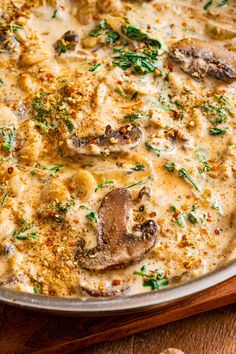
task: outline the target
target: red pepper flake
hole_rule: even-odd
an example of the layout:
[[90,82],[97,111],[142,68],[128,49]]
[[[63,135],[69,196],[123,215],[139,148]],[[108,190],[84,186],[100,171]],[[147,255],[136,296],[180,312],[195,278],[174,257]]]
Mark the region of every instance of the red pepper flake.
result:
[[50,219],[50,217],[55,217],[56,215],[56,213],[55,212],[51,210],[47,210],[47,215]]
[[126,127],[122,127],[121,129],[120,127],[120,132],[123,134],[125,134],[127,131]]
[[7,171],[8,171],[8,174],[12,174],[14,170],[14,168],[13,167],[9,167]]
[[220,234],[220,230],[218,229],[217,229],[214,231],[216,235],[219,235]]
[[115,279],[112,281],[112,285],[115,286],[119,286],[121,284],[121,280],[117,279]]
[[154,211],[150,213],[149,216],[152,217],[156,217],[157,213]]
[[55,290],[51,289],[51,291],[50,289],[48,293],[49,295],[50,296],[56,296],[57,294]]
[[176,218],[182,213],[178,210],[174,212],[173,217]]
[[46,245],[49,246],[53,246],[53,240],[49,238],[46,240]]

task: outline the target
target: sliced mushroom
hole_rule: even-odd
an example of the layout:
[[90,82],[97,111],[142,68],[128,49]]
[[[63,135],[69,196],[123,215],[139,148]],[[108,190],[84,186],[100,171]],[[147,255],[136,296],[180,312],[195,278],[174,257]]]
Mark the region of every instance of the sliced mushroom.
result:
[[145,186],[145,187],[142,188],[139,192],[138,196],[138,200],[141,201],[144,199],[149,200],[151,197],[152,192],[150,188]]
[[83,286],[82,289],[83,291],[87,292],[90,296],[95,297],[112,297],[121,295],[127,292],[129,288],[129,286],[127,286],[123,288],[116,289],[112,288],[102,290],[98,289],[94,289]]
[[112,130],[110,126],[107,126],[106,129],[105,134],[95,137],[85,137],[79,138],[75,135],[70,139],[67,140],[66,143],[68,151],[71,156],[78,155],[99,155],[102,153],[117,153],[127,151],[134,148],[141,142],[142,138],[142,132],[139,128],[134,125],[127,125],[122,127],[116,131]]
[[59,40],[58,39],[54,45],[55,50],[59,53],[59,54],[64,53],[69,50],[70,51],[75,50],[76,47],[79,41],[79,37],[77,33],[74,31],[67,31]]
[[236,63],[234,59],[228,51],[202,40],[193,38],[187,38],[179,41],[172,45],[170,49],[169,54],[172,60],[179,64],[182,70],[187,73],[191,76],[196,79],[201,80],[207,75],[211,76],[217,79],[220,79],[225,81],[234,80],[236,79]]
[[80,243],[80,249],[77,253],[77,257],[82,268],[94,271],[98,271],[123,267],[141,259],[154,247],[156,239],[157,225],[154,220],[148,220],[141,224],[135,226],[133,233],[129,233],[127,229],[127,224],[129,219],[132,202],[131,196],[128,190],[124,188],[117,188],[108,193],[102,202],[99,212],[99,226],[96,247],[86,251],[83,244]]

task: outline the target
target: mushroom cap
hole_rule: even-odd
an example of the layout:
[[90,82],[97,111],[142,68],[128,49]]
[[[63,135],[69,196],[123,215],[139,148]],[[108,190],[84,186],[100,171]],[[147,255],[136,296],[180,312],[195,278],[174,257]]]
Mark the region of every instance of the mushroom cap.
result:
[[179,64],[182,70],[187,73],[191,76],[196,79],[201,80],[207,75],[211,76],[217,79],[220,79],[224,81],[236,80],[236,63],[234,58],[230,52],[218,46],[202,40],[194,38],[187,38],[189,39],[184,39],[177,42],[172,45],[169,51],[169,55],[172,60]]
[[100,155],[104,151],[110,153],[115,153],[124,152],[134,148],[141,142],[143,136],[142,132],[139,128],[134,125],[126,125],[115,131],[111,129],[108,125],[104,134],[96,137],[84,137],[78,138],[75,134],[71,139],[67,139],[66,143],[68,151],[70,155]]
[[156,239],[157,225],[154,220],[146,220],[143,224],[135,226],[135,232],[129,233],[127,229],[127,224],[129,219],[132,202],[131,196],[128,190],[124,188],[116,188],[109,192],[102,201],[99,213],[99,229],[97,241],[98,243],[96,247],[88,251],[83,253],[79,260],[82,268],[89,270],[98,271],[123,267],[141,259],[154,247]]

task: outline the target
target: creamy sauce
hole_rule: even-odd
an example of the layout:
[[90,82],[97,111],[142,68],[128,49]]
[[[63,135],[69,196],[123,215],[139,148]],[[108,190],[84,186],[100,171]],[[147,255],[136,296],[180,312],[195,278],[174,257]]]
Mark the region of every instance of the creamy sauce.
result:
[[[200,83],[182,71],[167,55],[168,48],[176,41],[190,37],[204,39],[231,51],[236,51],[236,3],[231,0],[219,8],[220,1],[216,0],[209,8],[204,8],[206,1],[153,1],[149,2],[97,1],[20,1],[1,0],[0,15],[0,234],[1,241],[0,266],[0,284],[15,290],[47,295],[87,297],[86,289],[103,292],[125,289],[127,294],[134,294],[176,284],[212,271],[235,257],[235,244],[236,206],[235,202],[236,152],[235,124],[236,114],[236,82],[227,83],[206,76]],[[96,246],[98,222],[96,218],[101,202],[108,192],[117,187],[128,187],[134,202],[128,228],[149,219],[155,220],[159,227],[155,247],[140,261],[121,269],[98,272],[90,272],[81,268],[77,255],[78,241],[84,238],[87,249]],[[104,134],[106,126],[110,125],[115,130],[131,122],[143,131],[142,141],[135,149],[115,154],[104,151],[98,156],[73,154],[68,147],[67,141],[75,134],[77,138]],[[128,50],[133,53],[148,50],[157,50],[151,62],[152,70],[138,64],[127,67],[114,57]],[[161,47],[125,35],[120,28],[128,23],[162,44]],[[66,31],[75,31],[80,39],[73,49],[62,38]],[[151,199],[137,201],[139,190],[145,186],[151,189]]]

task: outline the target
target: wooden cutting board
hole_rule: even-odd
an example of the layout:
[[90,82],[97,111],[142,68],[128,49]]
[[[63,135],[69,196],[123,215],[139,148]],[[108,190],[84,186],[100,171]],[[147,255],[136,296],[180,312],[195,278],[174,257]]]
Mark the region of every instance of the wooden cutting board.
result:
[[236,303],[236,277],[229,280],[214,287],[162,308],[143,313],[127,315],[122,315],[114,317],[92,318],[64,317],[56,315],[37,313],[16,308],[5,305],[0,305],[0,353],[51,353],[55,354],[60,353],[71,353],[90,345],[105,341],[113,340],[127,336],[196,314],[229,304]]

